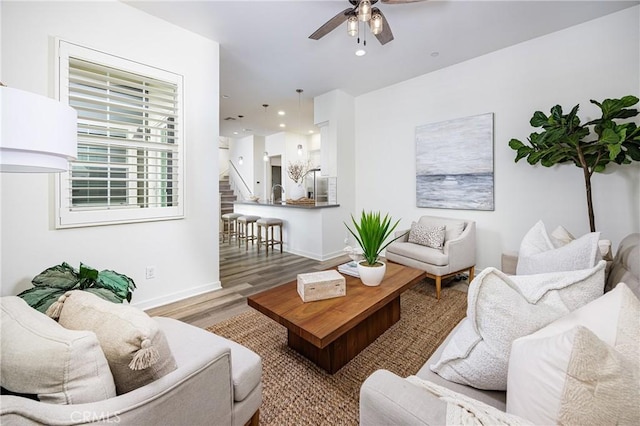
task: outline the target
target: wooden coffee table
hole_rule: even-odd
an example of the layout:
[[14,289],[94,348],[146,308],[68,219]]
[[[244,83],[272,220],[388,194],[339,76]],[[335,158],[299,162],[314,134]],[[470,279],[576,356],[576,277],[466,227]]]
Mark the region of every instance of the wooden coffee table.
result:
[[286,327],[288,331],[288,346],[295,350],[332,374],[337,371],[400,319],[400,296],[402,292],[416,284],[425,277],[426,272],[392,263],[387,263],[387,270],[383,281],[378,287],[367,287],[357,278],[345,275],[346,283],[346,296],[304,303],[297,292],[297,280],[248,297],[248,305]]

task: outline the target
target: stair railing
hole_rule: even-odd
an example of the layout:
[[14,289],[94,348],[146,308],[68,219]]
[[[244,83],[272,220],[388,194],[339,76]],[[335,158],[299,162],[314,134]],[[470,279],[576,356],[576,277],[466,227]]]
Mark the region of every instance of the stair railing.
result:
[[[229,170],[229,180],[235,192],[239,192],[243,200],[244,200],[255,195],[253,193],[247,184],[244,180],[242,176],[233,163],[229,160],[230,167]],[[244,187],[239,187],[236,183],[236,176],[242,183]]]

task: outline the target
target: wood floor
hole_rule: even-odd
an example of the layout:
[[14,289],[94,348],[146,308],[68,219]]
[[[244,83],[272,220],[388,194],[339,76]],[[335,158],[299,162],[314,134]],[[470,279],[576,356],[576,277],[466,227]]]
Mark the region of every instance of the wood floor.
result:
[[256,246],[249,245],[248,252],[234,244],[230,245],[226,243],[220,243],[220,277],[222,289],[196,296],[146,311],[149,315],[170,317],[204,328],[245,311],[249,309],[246,300],[247,296],[296,279],[298,273],[312,272],[331,268],[350,260],[346,255],[323,262],[317,261],[288,253],[270,252],[267,258],[263,248],[258,256]]

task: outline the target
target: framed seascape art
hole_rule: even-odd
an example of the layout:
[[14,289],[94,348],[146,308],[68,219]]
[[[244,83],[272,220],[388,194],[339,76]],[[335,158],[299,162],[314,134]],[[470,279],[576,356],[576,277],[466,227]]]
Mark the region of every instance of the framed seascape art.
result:
[[493,112],[480,115],[455,119],[416,127],[416,202],[418,207],[454,209],[487,210],[494,211],[493,136]]

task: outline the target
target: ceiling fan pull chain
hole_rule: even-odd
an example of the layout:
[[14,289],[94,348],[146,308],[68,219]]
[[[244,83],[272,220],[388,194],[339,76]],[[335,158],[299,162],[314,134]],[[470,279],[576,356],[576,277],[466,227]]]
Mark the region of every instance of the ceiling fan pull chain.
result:
[[366,47],[366,30],[364,22],[363,25],[363,46]]

